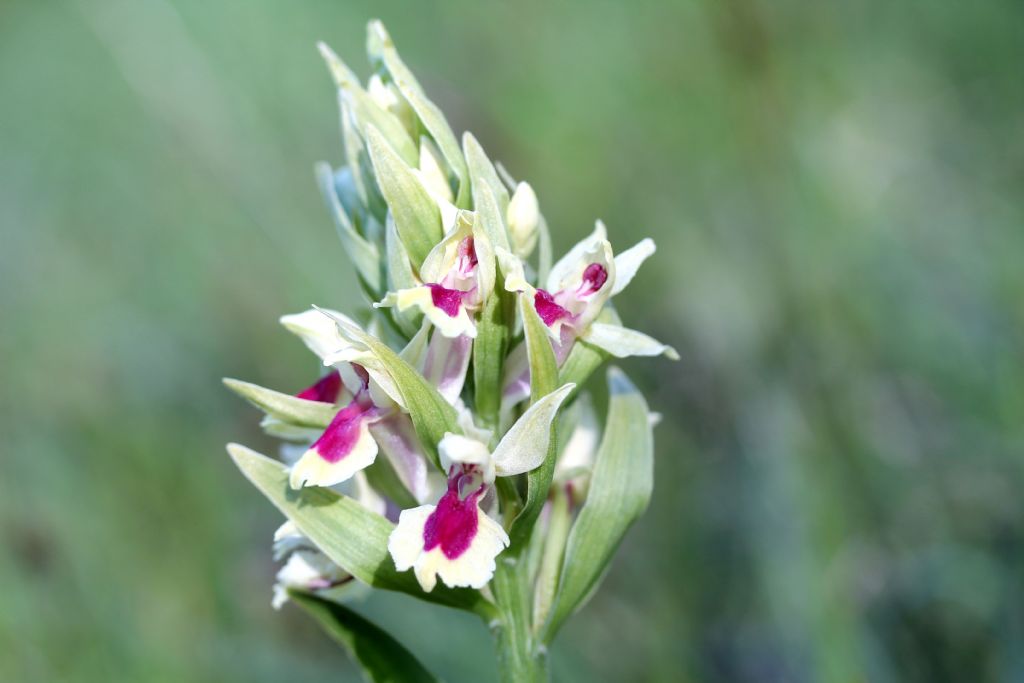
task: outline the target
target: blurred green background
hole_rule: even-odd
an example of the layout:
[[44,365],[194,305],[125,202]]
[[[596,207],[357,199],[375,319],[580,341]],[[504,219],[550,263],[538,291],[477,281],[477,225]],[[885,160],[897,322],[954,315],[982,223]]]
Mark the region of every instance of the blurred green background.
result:
[[[492,155],[535,187],[562,250],[603,217],[619,249],[651,234],[661,249],[618,303],[625,321],[677,346],[684,360],[627,363],[665,420],[659,428],[655,494],[650,511],[630,535],[602,590],[557,641],[552,663],[557,681],[1024,681],[1024,202],[1024,6],[1017,2],[810,2],[751,0],[508,2],[6,1],[0,13],[0,681],[356,681],[352,665],[294,607],[272,612],[270,537],[280,517],[236,471],[222,449],[230,439],[269,449],[253,411],[219,385],[224,374],[297,391],[313,370],[305,349],[275,323],[278,315],[319,303],[346,310],[356,302],[355,281],[312,181],[315,160],[341,161],[334,89],[313,45],[323,38],[363,74],[364,22],[379,15],[456,130],[472,129]],[[359,608],[404,640],[427,664],[453,681],[493,681],[490,638],[474,619],[392,595],[375,595]]]

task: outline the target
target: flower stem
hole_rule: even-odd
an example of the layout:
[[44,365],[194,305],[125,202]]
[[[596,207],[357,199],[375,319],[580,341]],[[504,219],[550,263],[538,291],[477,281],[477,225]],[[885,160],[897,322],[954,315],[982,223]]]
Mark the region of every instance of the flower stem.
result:
[[491,627],[495,639],[501,680],[508,683],[545,683],[548,679],[546,650],[536,641],[532,632],[531,599],[524,563],[513,557],[499,558],[492,584],[501,616]]

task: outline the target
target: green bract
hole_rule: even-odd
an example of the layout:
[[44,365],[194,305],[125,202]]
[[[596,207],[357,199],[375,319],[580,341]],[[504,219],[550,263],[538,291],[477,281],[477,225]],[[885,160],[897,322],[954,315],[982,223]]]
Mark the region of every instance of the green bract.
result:
[[563,623],[594,592],[625,532],[646,507],[652,489],[652,422],[641,394],[619,369],[609,369],[609,411],[602,434],[584,383],[610,357],[676,355],[674,349],[622,324],[611,303],[656,248],[649,238],[616,255],[603,224],[553,263],[550,232],[531,185],[514,181],[469,132],[458,138],[400,57],[384,27],[376,20],[369,25],[368,50],[373,72],[364,83],[326,45],[319,46],[338,89],[345,162],[339,169],[324,161],[316,165],[316,180],[369,306],[360,321],[318,306],[280,319],[317,356],[325,370],[294,396],[239,380],[225,379],[227,386],[265,413],[261,427],[282,443],[279,462],[233,443],[227,449],[242,472],[289,520],[274,535],[275,557],[287,561],[277,576],[274,606],[290,598],[308,611],[363,667],[369,681],[435,680],[392,636],[341,604],[360,586],[394,591],[479,615],[495,633],[502,679],[511,681],[545,680],[547,647]]

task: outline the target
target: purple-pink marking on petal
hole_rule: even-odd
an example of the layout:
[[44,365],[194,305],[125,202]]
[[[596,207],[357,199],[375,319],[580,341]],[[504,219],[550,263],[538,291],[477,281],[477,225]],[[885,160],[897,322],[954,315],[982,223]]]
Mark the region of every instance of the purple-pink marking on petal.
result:
[[329,403],[333,403],[337,400],[341,387],[341,378],[338,370],[333,370],[309,387],[296,394],[297,398],[313,401]]
[[608,277],[608,273],[604,266],[599,263],[591,263],[585,270],[583,274],[583,282],[580,292],[581,295],[589,295],[599,290],[606,282]]
[[362,421],[369,417],[373,408],[372,404],[361,405],[358,397],[347,406],[338,412],[324,432],[311,447],[326,461],[330,463],[337,463],[350,453],[358,440]]
[[439,284],[431,284],[424,285],[431,289],[432,302],[434,306],[441,309],[444,313],[453,318],[457,316],[462,302],[462,292],[458,290],[446,288]]
[[549,327],[559,320],[570,316],[569,311],[554,301],[554,297],[548,292],[542,289],[538,289],[535,294],[534,300],[535,308],[542,321]]
[[460,272],[464,275],[468,275],[470,271],[478,265],[478,258],[475,249],[474,239],[470,236],[462,240],[458,247],[458,267]]
[[459,497],[459,481],[462,477],[456,477],[449,481],[449,488],[427,520],[423,531],[424,551],[428,552],[439,545],[442,552],[448,559],[454,560],[468,550],[478,531],[478,500],[485,487],[481,487],[463,500]]

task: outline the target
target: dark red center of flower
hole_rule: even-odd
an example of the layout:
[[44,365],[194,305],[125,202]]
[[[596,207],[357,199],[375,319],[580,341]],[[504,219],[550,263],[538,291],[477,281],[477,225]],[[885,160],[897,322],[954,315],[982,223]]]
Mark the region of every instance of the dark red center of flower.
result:
[[333,370],[324,376],[314,384],[298,393],[296,396],[301,399],[329,403],[333,403],[337,400],[341,386],[341,378],[338,370]]
[[570,316],[569,311],[555,302],[554,297],[548,292],[539,288],[535,294],[534,300],[535,308],[542,321],[549,327],[559,320]]
[[458,256],[460,269],[463,273],[467,273],[478,264],[478,259],[475,250],[475,245],[473,237],[467,237],[460,242],[458,249]]
[[427,284],[431,291],[432,302],[435,307],[439,308],[450,317],[454,318],[458,315],[459,309],[462,302],[462,292],[458,290],[446,288],[439,284]]
[[311,447],[326,461],[330,463],[336,463],[348,455],[351,451],[358,439],[361,424],[366,415],[374,407],[360,405],[360,401],[354,399],[350,404],[336,414],[327,428]]
[[424,551],[428,552],[439,545],[442,552],[449,559],[456,559],[469,548],[478,531],[478,506],[477,501],[484,487],[460,501],[458,485],[450,486],[448,492],[442,497],[434,511],[427,520],[423,531]]
[[605,283],[608,277],[608,273],[604,266],[598,263],[593,263],[588,265],[583,274],[583,284],[581,288],[580,294],[585,295],[591,294],[599,290]]
[[364,389],[369,386],[369,374],[363,366],[353,363],[352,362],[351,368],[360,379]]

